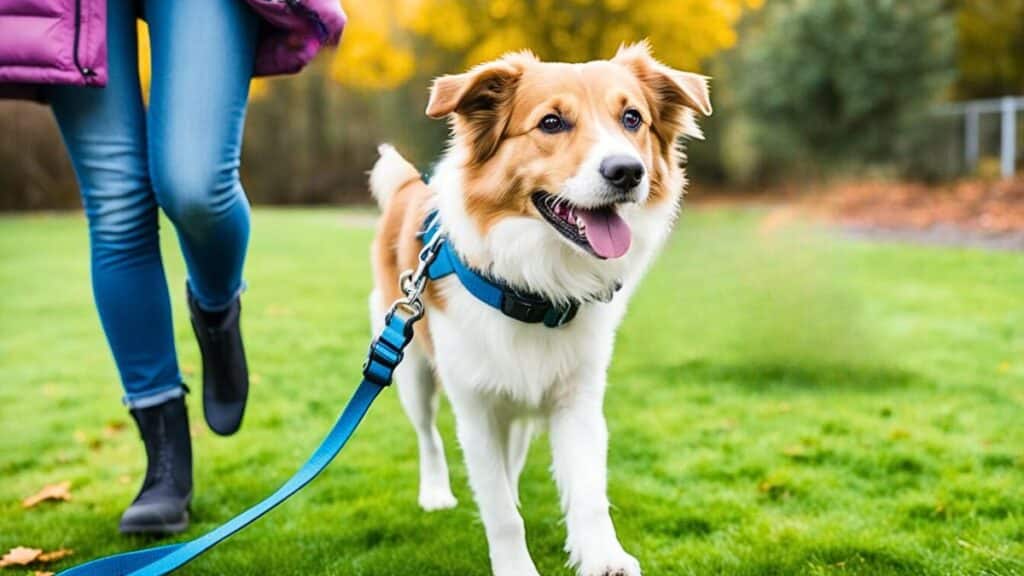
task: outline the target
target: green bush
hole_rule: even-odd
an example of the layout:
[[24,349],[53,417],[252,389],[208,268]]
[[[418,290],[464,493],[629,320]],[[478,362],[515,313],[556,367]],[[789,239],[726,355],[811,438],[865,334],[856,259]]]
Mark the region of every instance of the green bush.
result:
[[919,139],[918,133],[930,120],[926,116],[937,100],[943,96],[954,77],[954,53],[955,35],[952,15],[939,0],[791,0],[772,3],[752,25],[741,47],[727,63],[727,81],[732,84],[736,106],[753,124],[750,135],[763,163],[787,166],[790,170],[813,174],[838,171],[870,164],[901,165],[902,154]]

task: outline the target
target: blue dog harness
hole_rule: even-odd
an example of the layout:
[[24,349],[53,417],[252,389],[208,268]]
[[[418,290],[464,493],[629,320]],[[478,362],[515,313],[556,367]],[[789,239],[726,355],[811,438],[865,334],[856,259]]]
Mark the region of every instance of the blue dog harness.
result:
[[422,296],[428,281],[455,274],[466,289],[478,299],[512,318],[529,323],[540,323],[553,328],[567,324],[577,313],[580,303],[558,305],[540,296],[514,289],[467,266],[446,240],[436,210],[427,217],[419,235],[424,243],[416,270],[403,273],[400,283],[404,296],[392,304],[386,316],[384,328],[372,342],[363,366],[362,381],[324,440],[297,472],[270,496],[211,531],[191,541],[149,548],[100,558],[61,572],[58,576],[161,576],[179,568],[252,523],[296,493],[322,472],[344,447],[382,389],[390,385],[393,375],[414,335],[413,325],[421,319],[425,311]]
[[[468,266],[455,251],[450,242],[443,242],[436,259],[427,269],[429,279],[434,280],[455,274],[463,285],[474,297],[509,317],[527,323],[542,323],[551,329],[567,324],[575,317],[582,302],[575,300],[565,303],[555,303],[540,295],[516,289],[501,281],[490,277]],[[425,245],[440,234],[441,224],[437,209],[433,210],[427,216],[419,235]]]

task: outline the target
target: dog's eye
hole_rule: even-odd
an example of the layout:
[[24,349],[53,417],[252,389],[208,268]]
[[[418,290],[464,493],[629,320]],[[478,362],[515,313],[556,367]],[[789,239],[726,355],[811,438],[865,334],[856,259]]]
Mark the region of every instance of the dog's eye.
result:
[[553,134],[568,130],[569,126],[565,119],[556,114],[548,114],[542,118],[538,126],[544,133]]
[[643,119],[640,113],[634,109],[627,109],[623,114],[621,120],[622,124],[627,130],[634,131],[640,127],[643,122]]

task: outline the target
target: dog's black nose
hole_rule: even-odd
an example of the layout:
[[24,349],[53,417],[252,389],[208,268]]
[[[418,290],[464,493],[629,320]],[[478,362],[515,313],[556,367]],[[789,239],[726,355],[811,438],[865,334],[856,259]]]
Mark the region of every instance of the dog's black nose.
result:
[[603,159],[599,168],[601,175],[613,186],[623,191],[627,191],[637,186],[641,181],[645,172],[643,164],[636,159],[625,155],[614,155]]

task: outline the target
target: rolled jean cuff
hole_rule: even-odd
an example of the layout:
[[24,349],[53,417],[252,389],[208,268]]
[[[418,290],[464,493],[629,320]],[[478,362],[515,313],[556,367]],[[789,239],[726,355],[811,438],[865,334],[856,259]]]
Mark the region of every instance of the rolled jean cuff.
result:
[[171,385],[162,387],[155,390],[136,394],[126,394],[123,398],[123,402],[129,409],[134,410],[143,409],[155,406],[176,398],[183,397],[188,391],[186,387],[181,383],[175,383]]
[[193,297],[202,311],[215,313],[223,311],[230,307],[247,289],[247,283],[243,280],[238,288],[230,298],[223,302],[218,302],[212,301],[196,291],[194,283],[189,278],[188,285]]

